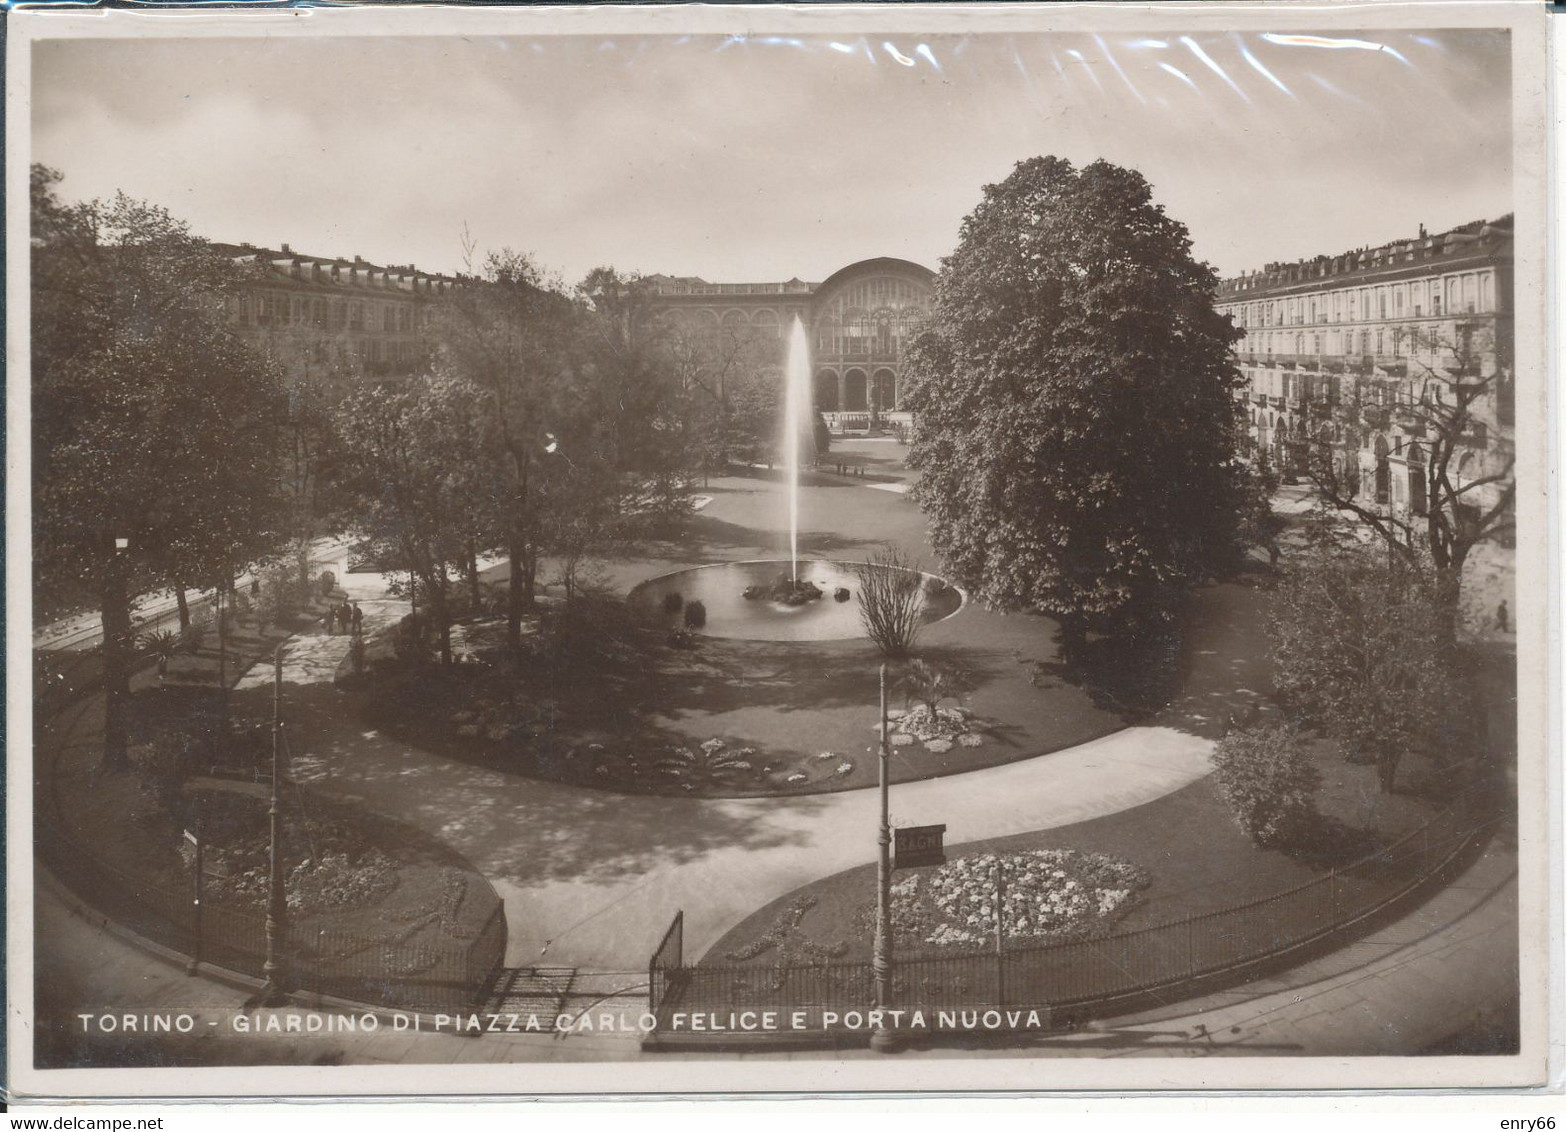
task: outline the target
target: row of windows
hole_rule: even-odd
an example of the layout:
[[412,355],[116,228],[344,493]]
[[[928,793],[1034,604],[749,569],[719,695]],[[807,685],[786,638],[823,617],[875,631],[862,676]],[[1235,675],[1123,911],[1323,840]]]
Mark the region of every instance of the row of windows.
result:
[[1451,352],[1452,344],[1437,334],[1417,331],[1412,327],[1395,326],[1374,329],[1316,332],[1254,331],[1247,334],[1240,349],[1259,354],[1283,354],[1361,357],[1373,355],[1383,357],[1445,357]]
[[1465,273],[1401,283],[1343,289],[1326,293],[1223,306],[1240,327],[1266,327],[1407,317],[1439,316],[1444,313],[1486,313],[1495,311],[1494,271]]
[[378,331],[388,333],[413,332],[417,314],[410,303],[371,302],[292,296],[285,293],[269,291],[236,295],[229,304],[234,318],[240,326],[312,326],[319,329],[337,330]]
[[[1252,391],[1272,397],[1287,399],[1298,397],[1309,400],[1338,403],[1345,387],[1345,379],[1336,375],[1298,374],[1253,371],[1249,377]],[[1445,403],[1447,395],[1442,382],[1405,379],[1380,379],[1373,381],[1354,380],[1352,386],[1357,404],[1376,406],[1414,406],[1423,396],[1438,406]]]

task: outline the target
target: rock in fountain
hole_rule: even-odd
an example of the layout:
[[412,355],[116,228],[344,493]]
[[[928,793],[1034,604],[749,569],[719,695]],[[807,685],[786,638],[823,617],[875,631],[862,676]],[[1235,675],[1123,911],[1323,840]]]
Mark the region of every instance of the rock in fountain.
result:
[[810,581],[798,579],[790,574],[784,574],[769,584],[752,585],[743,591],[743,597],[747,600],[766,600],[790,606],[799,606],[824,597],[824,591]]

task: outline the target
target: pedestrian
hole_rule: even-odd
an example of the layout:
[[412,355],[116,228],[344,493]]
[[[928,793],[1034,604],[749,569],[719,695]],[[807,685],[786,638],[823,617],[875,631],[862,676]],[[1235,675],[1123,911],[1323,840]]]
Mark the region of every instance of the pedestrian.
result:
[[1496,624],[1498,631],[1504,634],[1510,632],[1509,623],[1509,614],[1507,602],[1503,599],[1499,604],[1496,613]]
[[1281,549],[1275,539],[1269,539],[1267,550],[1269,555],[1270,565],[1276,566],[1281,555]]
[[328,635],[335,635],[336,607],[329,606],[326,611],[324,617],[325,630]]
[[351,607],[351,622],[353,635],[358,636],[362,635],[363,614],[356,600]]

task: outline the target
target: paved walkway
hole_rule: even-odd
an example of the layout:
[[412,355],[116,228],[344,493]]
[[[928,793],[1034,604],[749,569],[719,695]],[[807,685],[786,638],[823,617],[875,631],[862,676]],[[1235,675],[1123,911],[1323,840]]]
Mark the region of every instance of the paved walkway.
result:
[[[545,962],[601,971],[644,971],[648,956],[677,910],[684,910],[686,956],[695,957],[756,909],[808,882],[875,859],[879,801],[874,789],[784,798],[696,799],[620,795],[476,768],[366,730],[329,694],[310,700],[299,730],[310,739],[294,757],[293,776],[317,789],[414,823],[467,857],[506,900],[511,966]],[[1211,741],[1172,727],[1136,727],[1056,753],[957,776],[899,785],[892,792],[892,819],[898,825],[945,823],[950,845],[1066,825],[1140,806],[1184,786],[1208,773]],[[284,649],[284,686],[329,685],[349,638],[307,634]],[[361,597],[367,631],[397,616],[400,606]],[[258,665],[240,686],[270,682],[271,668]]]

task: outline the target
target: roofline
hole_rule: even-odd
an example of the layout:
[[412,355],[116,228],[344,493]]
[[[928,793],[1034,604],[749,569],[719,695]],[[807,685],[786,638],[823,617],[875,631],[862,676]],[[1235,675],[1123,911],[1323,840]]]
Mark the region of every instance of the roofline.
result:
[[920,276],[925,282],[933,284],[936,274],[933,270],[911,261],[894,257],[878,257],[852,263],[838,270],[817,285],[812,292],[812,296],[819,296],[832,287],[853,276],[879,271],[896,270]]

